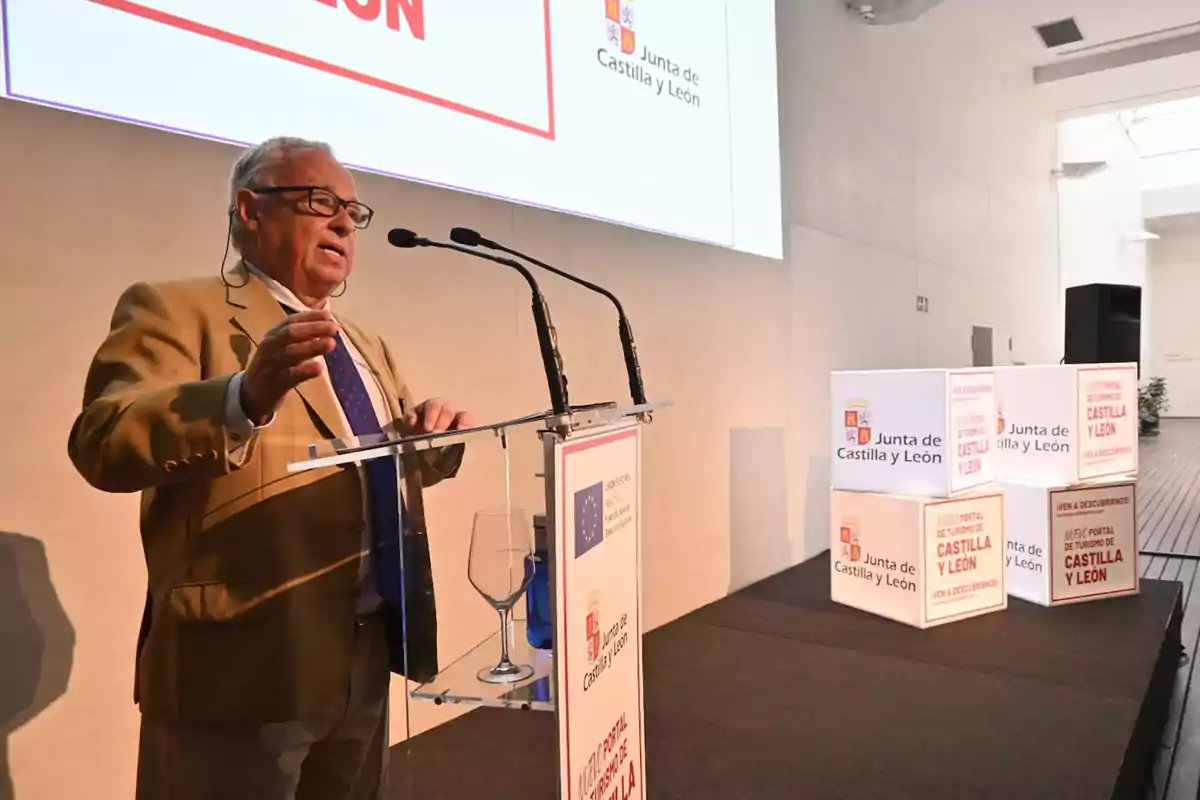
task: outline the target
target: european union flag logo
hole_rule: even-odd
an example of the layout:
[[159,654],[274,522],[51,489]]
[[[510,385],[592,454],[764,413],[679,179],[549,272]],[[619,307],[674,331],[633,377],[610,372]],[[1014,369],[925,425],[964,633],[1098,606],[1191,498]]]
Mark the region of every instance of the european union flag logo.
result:
[[603,482],[598,482],[576,492],[574,496],[575,557],[579,558],[602,541],[604,536],[603,517]]

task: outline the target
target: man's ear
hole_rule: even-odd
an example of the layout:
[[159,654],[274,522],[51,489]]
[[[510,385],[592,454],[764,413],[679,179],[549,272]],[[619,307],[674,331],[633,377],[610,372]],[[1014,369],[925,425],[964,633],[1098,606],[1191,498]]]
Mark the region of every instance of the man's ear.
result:
[[229,211],[236,219],[242,229],[252,231],[257,229],[257,211],[256,196],[250,191],[246,189],[239,189],[235,196],[234,204]]

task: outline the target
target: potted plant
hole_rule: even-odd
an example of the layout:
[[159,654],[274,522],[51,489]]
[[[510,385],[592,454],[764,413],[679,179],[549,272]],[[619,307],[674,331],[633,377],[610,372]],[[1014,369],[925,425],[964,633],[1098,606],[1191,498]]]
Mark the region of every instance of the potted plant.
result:
[[1146,385],[1139,389],[1139,432],[1141,436],[1155,436],[1159,434],[1159,428],[1161,413],[1169,408],[1164,379],[1160,377],[1155,377],[1150,379]]

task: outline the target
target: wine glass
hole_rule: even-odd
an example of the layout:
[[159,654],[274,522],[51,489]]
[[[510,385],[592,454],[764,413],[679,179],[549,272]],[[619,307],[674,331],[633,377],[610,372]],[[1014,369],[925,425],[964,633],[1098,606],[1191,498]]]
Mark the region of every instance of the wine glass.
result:
[[534,542],[531,525],[524,510],[477,511],[474,520],[469,556],[468,576],[471,583],[484,599],[498,611],[500,618],[501,657],[496,665],[479,671],[478,677],[482,682],[496,684],[515,683],[532,676],[534,671],[531,666],[513,664],[510,659],[508,644],[508,620],[511,609],[527,588],[533,573],[526,569],[526,559],[534,554]]

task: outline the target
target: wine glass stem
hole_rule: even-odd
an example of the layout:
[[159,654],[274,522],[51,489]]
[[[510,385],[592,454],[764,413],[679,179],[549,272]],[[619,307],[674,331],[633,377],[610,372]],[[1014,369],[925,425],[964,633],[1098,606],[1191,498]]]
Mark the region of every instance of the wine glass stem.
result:
[[507,607],[499,610],[500,622],[500,636],[502,648],[500,664],[505,665],[510,663],[508,644],[507,618],[509,610]]

